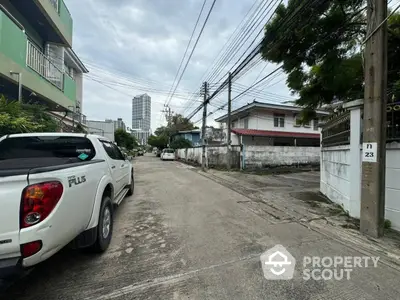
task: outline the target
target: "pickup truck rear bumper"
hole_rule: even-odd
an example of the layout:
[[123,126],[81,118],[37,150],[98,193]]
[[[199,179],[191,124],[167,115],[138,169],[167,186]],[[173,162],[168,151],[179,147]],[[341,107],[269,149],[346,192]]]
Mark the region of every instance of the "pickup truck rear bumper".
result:
[[0,279],[7,279],[14,278],[20,276],[23,272],[24,268],[22,266],[20,257],[16,257],[14,258],[1,259],[0,262]]

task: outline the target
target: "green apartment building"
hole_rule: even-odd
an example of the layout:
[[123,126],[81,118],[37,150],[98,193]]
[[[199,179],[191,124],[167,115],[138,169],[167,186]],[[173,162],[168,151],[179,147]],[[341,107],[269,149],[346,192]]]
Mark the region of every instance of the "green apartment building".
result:
[[63,115],[67,111],[76,113],[75,119],[78,115],[81,122],[80,113],[82,109],[82,92],[83,74],[89,72],[72,49],[73,25],[73,20],[63,0],[0,0],[0,94],[4,94],[10,99],[18,99],[20,94],[23,101],[35,102],[46,106],[56,115]]

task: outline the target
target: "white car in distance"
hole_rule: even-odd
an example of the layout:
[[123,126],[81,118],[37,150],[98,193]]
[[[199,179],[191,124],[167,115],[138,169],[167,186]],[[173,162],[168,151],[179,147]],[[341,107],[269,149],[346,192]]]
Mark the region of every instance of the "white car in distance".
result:
[[167,149],[163,149],[162,154],[161,152],[160,159],[163,160],[175,160],[175,150],[170,148],[165,148]]

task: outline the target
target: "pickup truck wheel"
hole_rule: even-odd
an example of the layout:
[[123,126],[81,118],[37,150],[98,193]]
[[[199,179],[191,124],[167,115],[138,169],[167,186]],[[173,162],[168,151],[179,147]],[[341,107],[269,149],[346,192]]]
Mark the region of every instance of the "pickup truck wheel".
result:
[[106,196],[103,199],[100,210],[99,218],[99,222],[97,228],[97,236],[96,241],[91,247],[91,251],[98,253],[104,252],[108,247],[111,241],[113,229],[113,214],[112,205],[110,197]]
[[129,190],[127,194],[129,196],[133,195],[134,191],[134,177],[132,172],[131,179],[131,184]]

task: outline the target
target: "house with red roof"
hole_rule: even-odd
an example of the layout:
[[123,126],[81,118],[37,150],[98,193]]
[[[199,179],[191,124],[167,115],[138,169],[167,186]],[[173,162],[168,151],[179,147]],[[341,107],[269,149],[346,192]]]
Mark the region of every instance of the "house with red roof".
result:
[[[301,124],[299,118],[302,108],[295,106],[290,106],[282,104],[273,104],[254,101],[231,112],[231,137],[232,145],[261,146],[283,146],[320,147],[320,129],[319,125],[322,117],[329,115],[329,112],[321,110],[316,110],[316,118],[305,124]],[[227,129],[227,115],[223,115],[214,121],[223,123],[223,128]]]

